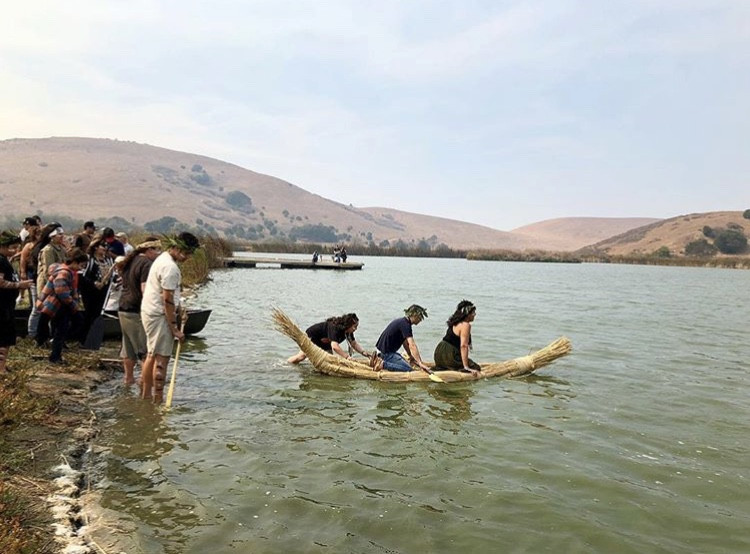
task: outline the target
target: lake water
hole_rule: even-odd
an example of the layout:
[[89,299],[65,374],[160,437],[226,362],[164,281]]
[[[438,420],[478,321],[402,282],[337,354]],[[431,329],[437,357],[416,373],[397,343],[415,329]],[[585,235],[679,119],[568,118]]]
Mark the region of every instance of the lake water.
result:
[[[173,408],[168,414],[143,403],[119,387],[104,391],[96,409],[105,427],[96,441],[102,453],[95,476],[103,507],[118,521],[110,530],[120,551],[152,553],[242,553],[663,552],[750,552],[750,396],[748,312],[750,305],[750,271],[587,264],[574,265],[351,257],[366,264],[363,270],[346,272],[266,269],[218,270],[193,304],[214,309],[207,328],[183,348]],[[361,319],[357,339],[370,349],[384,326],[412,302],[428,307],[429,318],[414,329],[422,355],[429,359],[457,302],[465,297],[477,305],[472,357],[478,361],[500,361],[529,353],[563,334],[570,338],[575,351],[532,376],[516,380],[492,379],[456,384],[391,384],[318,376],[307,362],[294,368],[284,361],[297,347],[271,327],[270,308],[279,306],[303,328],[329,316],[355,310]]]

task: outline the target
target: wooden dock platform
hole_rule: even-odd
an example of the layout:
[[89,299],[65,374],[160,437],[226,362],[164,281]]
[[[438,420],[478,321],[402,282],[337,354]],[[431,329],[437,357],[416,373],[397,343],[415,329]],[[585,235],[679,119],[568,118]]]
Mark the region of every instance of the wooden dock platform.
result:
[[282,269],[316,269],[339,270],[361,270],[364,265],[362,262],[335,262],[328,260],[323,260],[313,263],[311,259],[305,260],[301,259],[274,257],[258,257],[242,256],[240,257],[231,257],[222,259],[224,267],[235,268],[255,268],[259,266],[277,266]]

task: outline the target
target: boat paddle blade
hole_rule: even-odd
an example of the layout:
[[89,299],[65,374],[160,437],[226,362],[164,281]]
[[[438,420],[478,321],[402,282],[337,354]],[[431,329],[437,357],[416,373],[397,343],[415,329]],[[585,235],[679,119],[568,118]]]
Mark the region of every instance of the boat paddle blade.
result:
[[433,372],[432,371],[428,371],[429,378],[434,382],[442,383],[446,382],[444,380]]

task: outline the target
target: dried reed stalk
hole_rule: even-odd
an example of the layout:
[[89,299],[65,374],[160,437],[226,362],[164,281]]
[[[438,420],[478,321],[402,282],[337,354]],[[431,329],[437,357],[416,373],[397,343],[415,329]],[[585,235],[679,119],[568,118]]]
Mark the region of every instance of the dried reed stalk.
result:
[[[347,360],[335,354],[330,354],[313,344],[307,335],[285,314],[279,308],[273,308],[272,317],[276,329],[293,340],[306,355],[317,371],[334,376],[397,382],[430,381],[429,375],[422,371],[403,372],[373,371],[365,361]],[[439,371],[439,376],[446,382],[470,381],[490,377],[516,377],[529,374],[538,369],[569,353],[572,349],[570,341],[565,337],[560,337],[549,345],[529,355],[502,362],[480,364],[482,370],[479,376],[457,371]]]

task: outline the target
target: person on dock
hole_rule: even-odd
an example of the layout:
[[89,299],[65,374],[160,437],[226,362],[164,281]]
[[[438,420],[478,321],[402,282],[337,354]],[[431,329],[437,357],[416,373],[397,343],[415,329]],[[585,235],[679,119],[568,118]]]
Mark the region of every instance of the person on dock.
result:
[[146,337],[141,317],[141,307],[143,295],[149,272],[154,260],[161,254],[162,245],[157,237],[149,237],[142,243],[138,244],[133,253],[127,256],[121,264],[122,288],[118,309],[118,317],[122,331],[122,345],[120,354],[123,364],[125,385],[135,384],[134,369],[137,361],[145,357],[147,350]]
[[167,250],[157,257],[150,268],[142,299],[141,314],[147,341],[148,354],[142,368],[142,399],[152,399],[156,403],[162,403],[166,372],[175,339],[182,342],[184,334],[178,325],[177,317],[180,300],[181,273],[177,264],[186,261],[200,246],[198,239],[191,233],[183,232],[178,235],[166,238]]
[[[355,313],[349,313],[338,317],[331,317],[324,321],[310,326],[306,331],[307,335],[315,345],[330,353],[334,353],[346,359],[353,358],[347,352],[342,349],[341,345],[345,339],[353,350],[368,358],[372,356],[355,340],[354,333],[358,327],[359,319]],[[287,363],[298,364],[307,358],[304,352],[300,351],[295,355],[289,358]]]
[[456,370],[471,373],[476,376],[481,369],[478,364],[469,358],[469,352],[471,348],[471,327],[476,315],[476,306],[468,300],[462,300],[457,306],[454,312],[447,321],[447,330],[445,335],[436,347],[434,352],[435,370]]
[[[376,344],[376,350],[371,357],[370,364],[375,371],[383,369],[390,371],[401,371],[405,372],[412,371],[412,364],[430,373],[430,369],[422,360],[416,343],[413,336],[412,327],[417,325],[427,317],[427,310],[419,305],[413,304],[404,310],[405,316],[392,320],[381,334]],[[408,362],[399,352],[402,345],[410,360]]]
[[22,241],[19,235],[12,231],[3,231],[0,235],[0,376],[8,371],[6,365],[10,347],[16,345],[15,314],[15,306],[19,291],[32,288],[35,284],[33,279],[20,279],[9,261],[16,253]]

